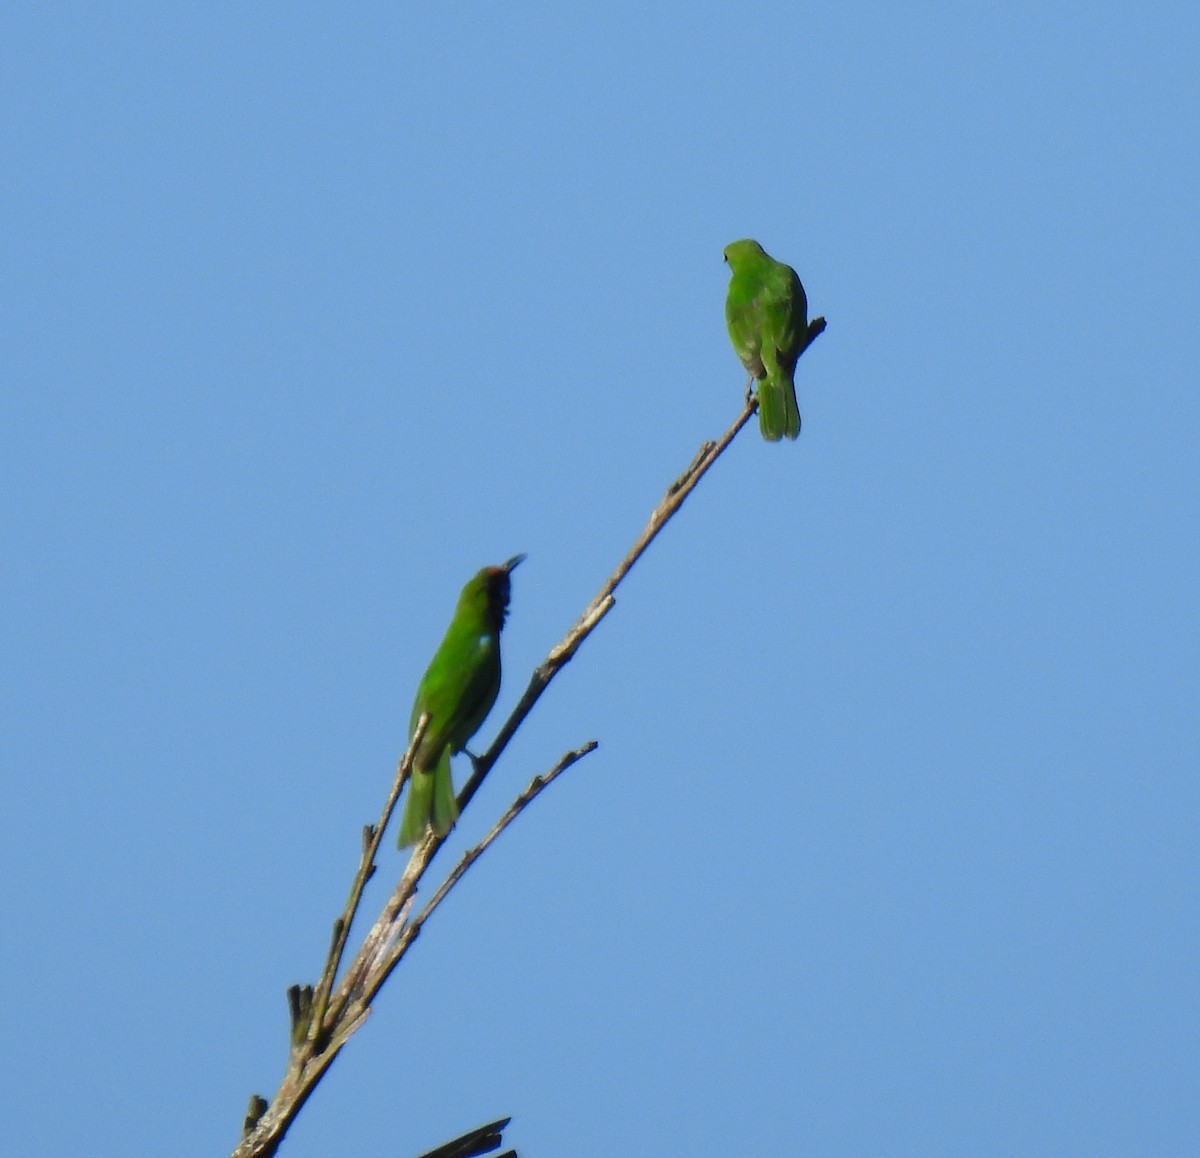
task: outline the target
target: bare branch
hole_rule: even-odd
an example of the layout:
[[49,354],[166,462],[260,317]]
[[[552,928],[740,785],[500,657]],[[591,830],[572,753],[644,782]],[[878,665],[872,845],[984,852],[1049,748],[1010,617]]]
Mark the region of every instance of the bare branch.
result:
[[578,748],[565,753],[548,773],[534,777],[487,834],[478,844],[467,850],[422,910],[408,922],[395,942],[370,970],[364,981],[361,1000],[369,1004],[420,933],[425,923],[467,871],[496,839],[539,794],[565,770],[597,748],[599,742],[592,740]]
[[458,801],[460,812],[466,807],[513,735],[556,674],[574,655],[585,640],[614,605],[616,589],[705,474],[717,460],[757,409],[757,399],[750,398],[733,424],[718,441],[704,443],[690,464],[671,484],[640,535],[614,571],[568,632],[535,670],[525,691],[490,747],[475,763],[472,774],[459,794]]
[[416,750],[428,726],[428,715],[423,713],[401,758],[378,825],[364,827],[362,853],[345,910],[335,921],[329,953],[318,987],[295,985],[287,990],[291,1023],[291,1050],[285,1075],[273,1102],[268,1105],[259,1095],[252,1096],[244,1124],[242,1141],[233,1153],[238,1158],[267,1158],[275,1153],[288,1127],[345,1041],[365,1019],[366,1012],[336,1023],[336,1044],[325,1015],[332,987],[366,883],[375,872],[375,857],[383,835],[411,769]]
[[307,1035],[310,1046],[319,1051],[319,1039],[336,975],[342,959],[352,923],[357,912],[365,886],[376,871],[375,856],[404,786],[410,775],[416,752],[429,724],[429,713],[423,713],[418,720],[407,749],[399,761],[392,786],[377,824],[365,826],[363,832],[363,851],[346,906],[341,916],[335,920],[333,937],[326,964],[311,1003],[311,1014]]

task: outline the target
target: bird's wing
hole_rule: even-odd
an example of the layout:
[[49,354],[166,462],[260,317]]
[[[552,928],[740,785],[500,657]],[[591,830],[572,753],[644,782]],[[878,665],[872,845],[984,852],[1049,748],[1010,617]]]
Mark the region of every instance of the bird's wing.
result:
[[439,751],[449,743],[454,751],[460,750],[482,723],[495,700],[499,683],[498,640],[494,636],[480,634],[456,648],[454,656],[440,651],[418,690],[410,722],[410,736],[421,713],[427,711],[431,721],[422,748],[427,751]]

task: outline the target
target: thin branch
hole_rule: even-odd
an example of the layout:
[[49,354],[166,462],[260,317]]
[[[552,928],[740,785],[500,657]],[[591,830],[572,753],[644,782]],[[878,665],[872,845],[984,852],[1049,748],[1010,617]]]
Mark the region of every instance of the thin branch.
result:
[[475,763],[472,774],[459,794],[458,801],[460,812],[466,807],[516,731],[559,670],[569,661],[615,603],[615,590],[649,546],[682,505],[703,476],[715,463],[757,409],[757,398],[750,397],[736,420],[717,442],[706,441],[686,469],[671,484],[643,530],[620,563],[568,632],[535,670],[525,691],[490,747]]
[[475,846],[465,852],[455,868],[438,889],[422,911],[412,921],[413,925],[422,926],[471,866],[532,801],[568,768],[598,748],[598,742],[592,739],[580,747],[565,753],[547,773],[535,776],[509,807],[484,838]]
[[366,885],[376,871],[375,856],[404,786],[410,776],[416,752],[429,724],[429,713],[422,713],[418,720],[407,749],[398,763],[392,786],[377,824],[365,826],[363,832],[363,852],[344,911],[335,921],[332,941],[324,970],[312,999],[307,1038],[311,1046],[319,1049],[318,1042],[336,976],[348,941],[349,933]]
[[366,1010],[328,1026],[326,1012],[332,987],[365,886],[376,870],[375,858],[388,823],[411,770],[415,754],[429,723],[428,714],[422,714],[399,764],[378,824],[363,827],[363,850],[345,909],[334,923],[330,949],[318,987],[292,985],[287,993],[291,1018],[291,1049],[287,1069],[275,1098],[269,1105],[258,1095],[252,1097],[243,1128],[243,1138],[233,1155],[267,1158],[275,1153],[284,1134],[343,1044],[365,1020]]
[[372,968],[364,981],[361,1001],[369,1004],[420,933],[424,925],[470,868],[529,804],[563,772],[598,747],[598,742],[593,740],[564,754],[549,772],[534,777],[480,842],[467,850],[421,911],[405,925],[398,938]]

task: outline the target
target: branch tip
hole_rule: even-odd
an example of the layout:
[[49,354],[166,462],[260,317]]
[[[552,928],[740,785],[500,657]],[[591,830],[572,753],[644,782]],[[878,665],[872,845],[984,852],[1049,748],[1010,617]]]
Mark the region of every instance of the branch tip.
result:
[[291,985],[287,991],[291,1029],[291,1039],[293,1047],[298,1046],[307,1036],[312,1015],[313,995],[314,991],[312,985]]
[[268,1110],[268,1101],[257,1093],[250,1096],[247,1112],[243,1119],[242,1132],[243,1139],[255,1129],[263,1115]]

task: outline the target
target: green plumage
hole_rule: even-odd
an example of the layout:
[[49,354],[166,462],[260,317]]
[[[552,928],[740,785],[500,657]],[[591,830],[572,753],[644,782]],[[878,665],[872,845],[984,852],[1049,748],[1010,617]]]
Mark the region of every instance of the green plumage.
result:
[[769,257],[757,241],[746,239],[729,244],[723,254],[732,271],[726,303],[726,320],[732,344],[745,369],[758,380],[758,409],[761,433],[767,441],[797,438],[801,424],[794,386],[795,367],[800,354],[825,325],[820,318],[808,324],[806,293],[794,269]]
[[451,624],[419,684],[410,719],[410,741],[422,713],[431,717],[414,759],[410,784],[398,839],[400,849],[416,844],[431,827],[440,837],[448,834],[459,815],[450,770],[450,757],[463,749],[484,721],[496,701],[501,682],[500,633],[505,620],[510,594],[510,572],[525,556],[518,555],[501,566],[483,568],[463,588]]

